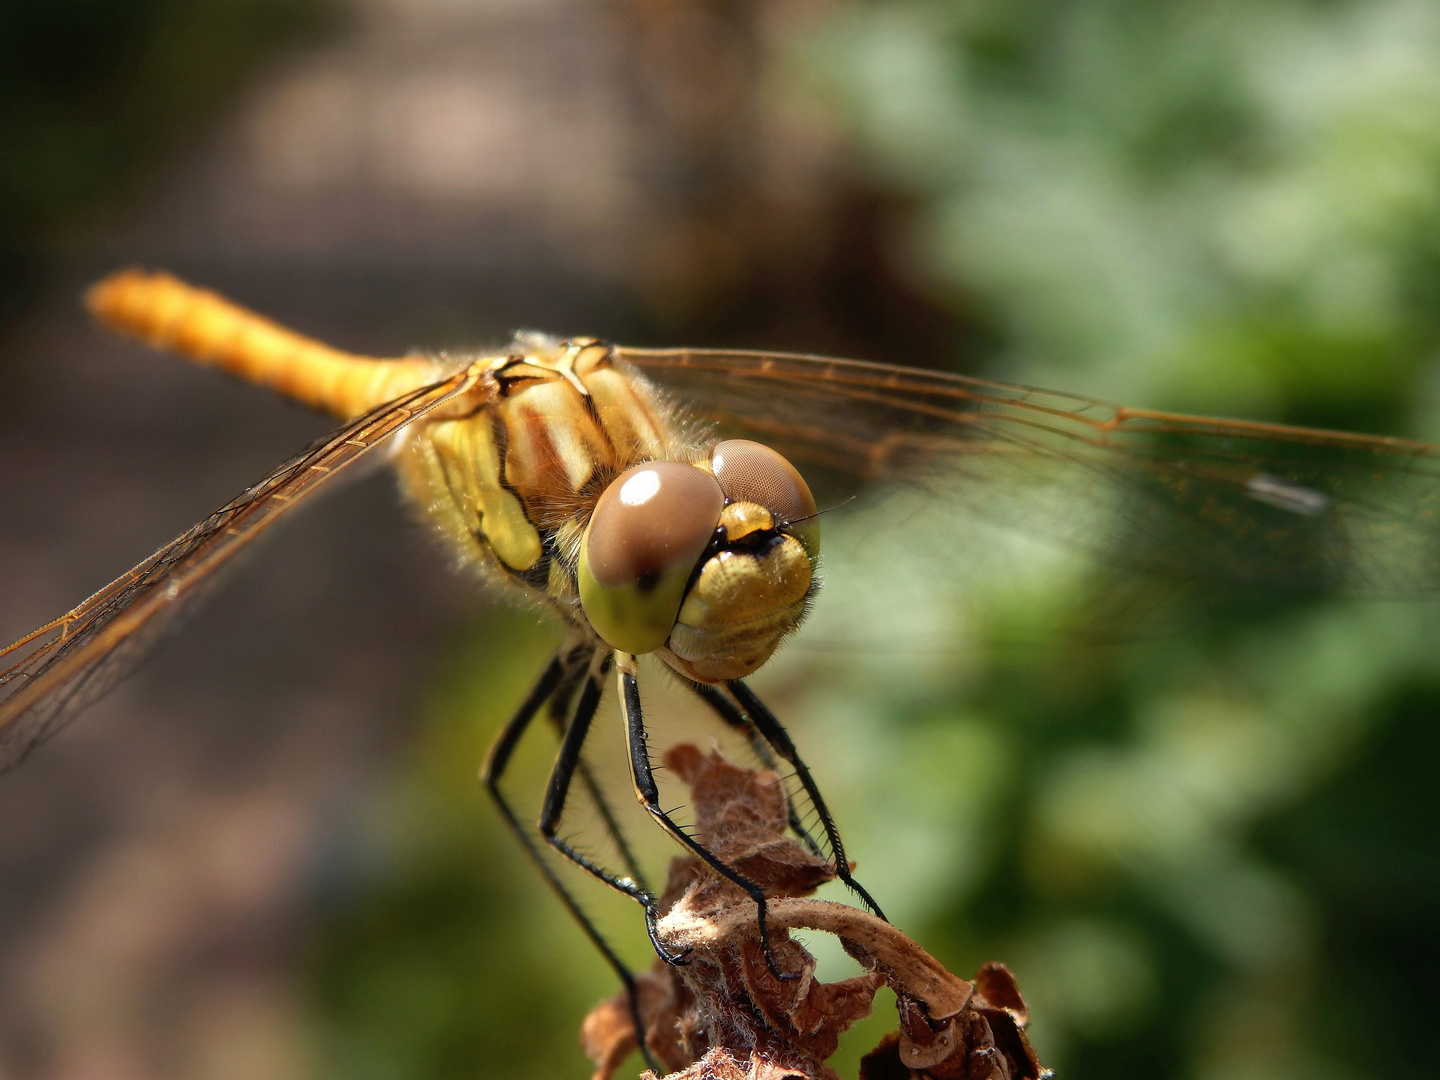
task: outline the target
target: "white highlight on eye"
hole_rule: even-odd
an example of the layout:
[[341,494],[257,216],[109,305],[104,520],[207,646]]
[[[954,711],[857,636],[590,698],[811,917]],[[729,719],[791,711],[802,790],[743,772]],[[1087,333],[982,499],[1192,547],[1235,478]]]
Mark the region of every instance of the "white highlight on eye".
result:
[[1330,510],[1331,502],[1326,495],[1313,489],[1295,484],[1273,474],[1257,473],[1248,480],[1246,486],[1247,494],[1256,500],[1281,509],[1305,516],[1319,516]]
[[622,503],[631,506],[643,505],[652,499],[660,489],[660,477],[657,471],[649,468],[638,472],[625,481],[620,490],[619,497]]

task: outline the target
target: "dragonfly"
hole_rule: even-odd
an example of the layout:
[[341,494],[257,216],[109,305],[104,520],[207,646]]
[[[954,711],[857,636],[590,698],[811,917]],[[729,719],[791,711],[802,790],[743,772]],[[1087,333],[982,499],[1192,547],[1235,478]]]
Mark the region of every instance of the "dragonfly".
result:
[[[342,425],[76,607],[0,651],[0,772],[11,768],[132,670],[243,549],[301,503],[367,462],[390,461],[405,491],[449,545],[484,576],[552,612],[569,630],[492,746],[481,775],[508,825],[635,999],[633,975],[591,924],[503,793],[500,780],[534,719],[547,713],[562,737],[538,820],[541,842],[642,906],[656,953],[678,964],[656,933],[657,905],[582,755],[609,678],[617,685],[638,801],[675,841],[752,897],[765,956],[769,957],[765,893],[686,831],[662,806],[649,753],[637,657],[652,654],[719,719],[746,736],[766,765],[787,764],[814,811],[835,873],[878,916],[881,908],[853,876],[834,818],[787,730],[745,682],[803,622],[819,590],[820,522],[815,491],[836,502],[869,492],[907,488],[1107,557],[1156,577],[1309,593],[1425,598],[1440,589],[1440,447],[1415,441],[1120,407],[1073,395],[887,364],[768,352],[624,347],[598,340],[523,333],[496,353],[375,358],[339,351],[166,274],[130,268],[105,278],[86,295],[91,314],[109,328],[264,387],[342,420]],[[617,873],[565,840],[560,825],[577,776],[606,821],[626,868]],[[792,807],[791,827],[815,852],[822,850]],[[1103,503],[1106,516],[1065,512]]]

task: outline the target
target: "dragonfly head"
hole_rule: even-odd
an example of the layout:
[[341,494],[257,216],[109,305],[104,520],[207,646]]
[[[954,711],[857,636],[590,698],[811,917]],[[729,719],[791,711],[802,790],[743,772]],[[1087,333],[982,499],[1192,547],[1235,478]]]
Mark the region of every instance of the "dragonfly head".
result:
[[601,495],[582,541],[578,578],[582,609],[595,630],[611,647],[636,654],[654,652],[682,675],[708,683],[746,676],[764,664],[783,638],[799,626],[816,586],[819,534],[813,497],[800,474],[784,457],[759,443],[729,439],[716,445],[708,460],[695,465],[671,461],[649,462],[623,472]]

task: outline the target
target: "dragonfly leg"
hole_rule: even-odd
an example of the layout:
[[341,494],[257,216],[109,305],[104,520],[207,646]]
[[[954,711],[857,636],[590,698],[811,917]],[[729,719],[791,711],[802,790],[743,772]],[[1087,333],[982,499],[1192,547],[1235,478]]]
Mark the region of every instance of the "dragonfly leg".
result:
[[[610,804],[587,762],[582,757],[577,766],[577,772],[600,816],[605,830],[622,858],[627,873],[646,893],[651,892],[649,884]],[[564,681],[550,700],[550,719],[562,741],[568,726],[574,694],[583,682],[587,673],[588,663],[575,668],[572,675]]]
[[648,935],[655,950],[666,963],[683,964],[687,951],[675,954],[664,947],[658,935],[658,904],[653,894],[634,879],[612,873],[558,835],[570,785],[581,765],[581,752],[599,704],[604,680],[611,663],[611,653],[596,653],[591,662],[549,779],[538,827],[546,842],[573,863],[611,887],[635,900],[644,908]]
[[658,1073],[658,1066],[644,1042],[644,1028],[633,974],[601,934],[555,872],[522,824],[500,788],[500,782],[516,747],[540,709],[564,691],[564,684],[578,662],[582,660],[581,672],[590,664],[583,650],[594,653],[594,647],[587,642],[577,642],[573,637],[566,640],[546,664],[526,697],[492,745],[481,771],[481,779],[500,811],[505,822],[537,867],[549,886],[618,976],[626,992],[640,1050],[648,1068]]
[[619,674],[622,706],[625,716],[632,777],[637,795],[646,809],[675,839],[710,866],[713,870],[746,892],[757,905],[759,934],[762,950],[772,974],[778,979],[789,981],[800,976],[783,974],[777,967],[771,949],[767,917],[767,903],[763,890],[722,861],[685,831],[661,806],[659,790],[653,775],[638,686],[636,657],[620,653]]
[[[752,750],[762,767],[773,772],[779,772],[778,764],[770,745],[749,718],[724,691],[715,685],[687,681],[687,685],[705,702],[726,725],[745,734],[749,741]],[[785,790],[788,822],[791,829],[814,855],[821,857],[822,853],[819,845],[800,820],[789,791]]]
[[791,765],[817,812],[834,856],[837,877],[860,897],[871,912],[883,920],[885,916],[867,890],[853,878],[838,829],[818,787],[788,733],[775,716],[740,679],[727,682],[728,689],[750,720],[779,756]]

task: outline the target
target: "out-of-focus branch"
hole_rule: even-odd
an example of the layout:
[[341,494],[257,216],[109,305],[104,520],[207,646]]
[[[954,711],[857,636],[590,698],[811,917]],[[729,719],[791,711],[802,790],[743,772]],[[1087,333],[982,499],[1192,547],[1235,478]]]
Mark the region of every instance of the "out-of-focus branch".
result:
[[[955,976],[898,929],[860,909],[808,897],[834,871],[788,836],[784,788],[772,771],[740,769],[689,744],[668,752],[664,764],[690,786],[698,840],[767,891],[773,958],[786,979],[776,978],[761,949],[754,902],[692,857],[673,859],[658,931],[670,951],[690,950],[683,966],[656,965],[637,979],[645,1043],[658,1062],[688,1080],[839,1080],[826,1063],[844,1030],[871,1012],[874,994],[886,984],[896,992],[900,1027],[863,1059],[861,1080],[1035,1080],[1047,1075],[1023,1034],[1029,1014],[1009,972],[1000,964],[986,964],[972,982]],[[596,1065],[595,1080],[610,1080],[639,1039],[624,995],[598,1005],[585,1022],[581,1043]],[[833,933],[866,972],[834,984],[814,979],[815,960],[787,931],[801,928]]]

